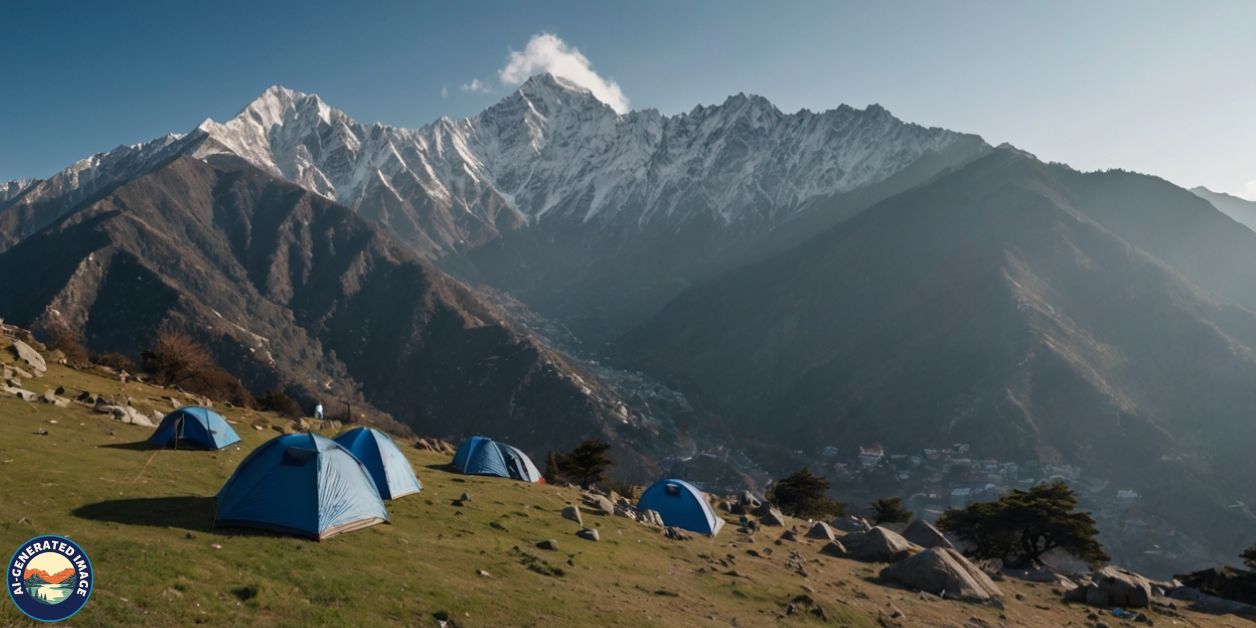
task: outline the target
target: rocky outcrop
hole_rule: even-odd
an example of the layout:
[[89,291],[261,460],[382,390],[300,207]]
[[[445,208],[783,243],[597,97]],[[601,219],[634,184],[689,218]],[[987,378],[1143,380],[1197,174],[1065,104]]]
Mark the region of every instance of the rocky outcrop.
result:
[[997,597],[1002,597],[1003,593],[989,577],[953,548],[934,547],[904,559],[883,569],[880,573],[881,580],[947,598],[976,602],[985,602]]
[[877,526],[866,532],[856,532],[847,534],[839,539],[841,545],[845,550],[845,554],[839,556],[865,562],[880,562],[895,563],[920,552],[923,548],[908,541],[893,531]]
[[924,548],[933,548],[937,547],[954,549],[953,545],[938,529],[928,522],[922,519],[915,519],[902,533],[903,538]]

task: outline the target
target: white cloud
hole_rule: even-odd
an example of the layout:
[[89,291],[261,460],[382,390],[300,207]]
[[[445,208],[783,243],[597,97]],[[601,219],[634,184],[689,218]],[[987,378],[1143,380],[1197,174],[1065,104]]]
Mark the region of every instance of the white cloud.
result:
[[1250,200],[1256,201],[1256,180],[1250,181],[1246,184],[1246,192],[1241,195]]
[[468,84],[463,84],[461,87],[462,91],[467,92],[492,93],[492,89],[488,84],[477,78],[472,80],[472,82]]
[[553,34],[543,33],[532,37],[522,52],[511,51],[507,65],[497,73],[503,85],[519,85],[533,75],[547,73],[563,78],[589,90],[594,96],[620,113],[626,113],[629,108],[629,101],[615,81],[603,78],[592,70],[590,61],[577,49],[570,46]]
[[448,94],[448,88],[446,87],[442,87],[441,92],[442,99],[443,99],[447,98]]

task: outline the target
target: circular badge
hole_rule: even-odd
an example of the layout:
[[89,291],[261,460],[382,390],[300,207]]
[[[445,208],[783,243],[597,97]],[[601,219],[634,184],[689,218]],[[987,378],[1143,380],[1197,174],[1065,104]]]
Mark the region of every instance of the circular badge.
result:
[[6,583],[10,597],[18,608],[33,619],[51,622],[67,619],[79,611],[89,598],[94,580],[91,564],[86,554],[78,545],[66,538],[53,535],[46,535],[31,539],[16,550],[6,569]]

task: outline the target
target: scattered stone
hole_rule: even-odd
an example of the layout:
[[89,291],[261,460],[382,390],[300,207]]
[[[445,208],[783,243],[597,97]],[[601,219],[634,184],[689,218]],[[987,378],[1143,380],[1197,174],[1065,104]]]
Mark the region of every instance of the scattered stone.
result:
[[56,392],[52,389],[47,389],[41,396],[41,400],[45,403],[51,404],[55,402],[56,398]]
[[536,544],[536,547],[543,550],[557,551],[559,548],[558,542],[553,539],[548,539],[540,542]]
[[778,527],[785,525],[785,517],[777,508],[769,504],[765,504],[768,508],[765,514],[759,516],[759,522],[761,525]]
[[24,342],[13,338],[11,347],[19,360],[25,363],[36,372],[36,377],[42,376],[47,369],[47,365],[45,359],[36,351]]
[[836,557],[840,557],[843,558],[848,557],[848,552],[841,542],[835,540],[825,545],[820,551],[820,553]]
[[1094,573],[1092,577],[1092,583],[1097,586],[1099,594],[1106,598],[1103,604],[1092,604],[1098,606],[1116,606],[1128,608],[1141,608],[1149,606],[1152,596],[1151,585],[1149,580],[1135,573],[1113,566],[1107,566]]
[[574,506],[568,506],[563,509],[561,515],[563,518],[574,522],[580,525],[583,525],[582,517],[578,508]]
[[827,524],[823,522],[815,522],[805,536],[809,538],[820,539],[830,541],[836,540],[836,536],[832,528]]
[[996,597],[1002,597],[1003,593],[991,579],[956,550],[949,548],[932,548],[886,567],[881,571],[880,578],[884,581],[899,584],[909,588],[949,598],[973,602],[986,602]]
[[665,527],[663,533],[666,538],[677,540],[689,540],[692,538],[689,533],[679,528],[673,527]]
[[491,574],[488,572],[484,570],[478,570],[478,572],[477,572],[479,576],[488,578],[492,578]]
[[846,533],[855,532],[864,532],[872,529],[866,520],[853,516],[849,517],[835,519],[829,523],[835,529]]
[[613,503],[604,496],[591,494],[585,496],[585,500],[586,504],[595,509],[608,516],[613,516],[615,511]]
[[594,529],[584,528],[576,533],[577,536],[584,539],[592,541],[599,541],[600,539],[598,531]]
[[902,535],[906,540],[927,549],[937,547],[949,548],[954,549],[953,544],[935,527],[923,519],[916,519],[902,531]]
[[666,526],[661,516],[657,511],[647,509],[639,512],[638,521],[643,524],[661,527]]
[[779,538],[779,540],[790,541],[798,541],[797,536],[795,532],[791,530],[785,530]]

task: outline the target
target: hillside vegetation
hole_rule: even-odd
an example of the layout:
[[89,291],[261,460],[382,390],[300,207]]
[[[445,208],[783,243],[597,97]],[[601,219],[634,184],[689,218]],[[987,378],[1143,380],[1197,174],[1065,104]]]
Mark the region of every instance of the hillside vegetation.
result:
[[[1090,607],[1064,605],[1048,584],[1002,581],[1005,608],[924,599],[913,592],[880,586],[870,580],[882,567],[819,555],[820,540],[774,542],[783,530],[767,527],[752,540],[729,524],[717,538],[668,541],[657,529],[583,509],[584,524],[601,532],[598,543],[576,538],[577,525],[559,516],[564,506],[581,503],[578,489],[454,474],[449,457],[403,446],[426,490],[388,504],[392,522],[320,542],[256,531],[212,528],[212,497],[250,450],[294,424],[273,414],[216,406],[244,440],[218,452],[152,449],[144,443],[152,429],[120,423],[81,404],[62,407],[0,396],[0,548],[14,548],[39,533],[70,536],[89,553],[97,577],[90,602],[65,625],[212,625],[241,626],[371,625],[437,626],[442,616],[455,626],[909,625],[913,626],[1084,625]],[[66,398],[83,391],[130,399],[142,411],[171,409],[181,396],[172,391],[51,364],[46,376],[22,382],[33,393],[64,386]],[[1150,614],[1157,624],[1233,625],[1236,620],[1183,612],[1177,619]],[[0,625],[35,626],[5,598],[0,601]],[[0,340],[0,363],[14,362],[6,340]],[[556,538],[558,551],[539,550],[536,542]],[[473,498],[460,508],[451,504],[465,491]],[[794,615],[785,610],[800,595],[814,602],[797,601]],[[807,611],[818,604],[827,620]]]

